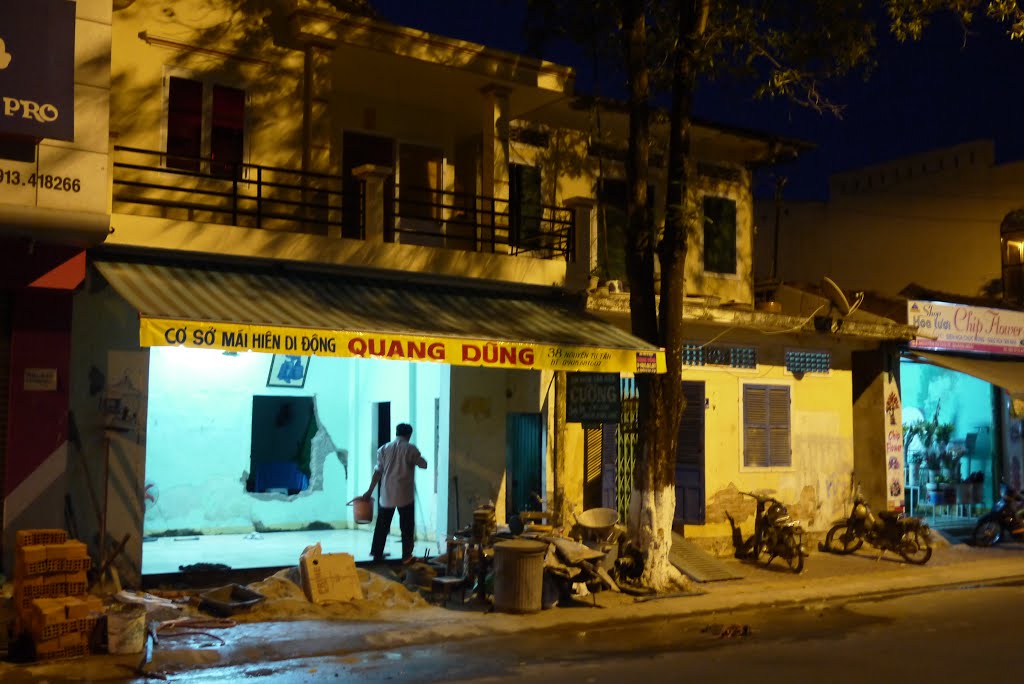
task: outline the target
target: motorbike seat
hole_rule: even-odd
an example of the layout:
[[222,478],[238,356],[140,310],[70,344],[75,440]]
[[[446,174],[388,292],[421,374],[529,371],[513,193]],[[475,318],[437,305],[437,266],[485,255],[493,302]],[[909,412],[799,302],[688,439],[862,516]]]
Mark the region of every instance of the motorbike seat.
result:
[[880,511],[878,514],[879,518],[884,520],[893,521],[898,520],[902,518],[903,514],[898,512],[885,510],[887,511]]

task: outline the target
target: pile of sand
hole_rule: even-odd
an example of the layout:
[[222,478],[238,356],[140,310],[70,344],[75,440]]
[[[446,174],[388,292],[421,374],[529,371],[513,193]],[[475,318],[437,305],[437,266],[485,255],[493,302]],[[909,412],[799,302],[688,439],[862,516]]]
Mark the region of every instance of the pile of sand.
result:
[[249,588],[265,596],[266,600],[256,605],[250,610],[236,614],[232,618],[239,622],[250,622],[289,619],[367,619],[375,616],[384,610],[424,608],[430,606],[421,595],[408,589],[402,584],[361,568],[357,568],[364,598],[348,602],[317,605],[307,599],[301,587],[298,566],[284,569],[261,581],[250,584]]

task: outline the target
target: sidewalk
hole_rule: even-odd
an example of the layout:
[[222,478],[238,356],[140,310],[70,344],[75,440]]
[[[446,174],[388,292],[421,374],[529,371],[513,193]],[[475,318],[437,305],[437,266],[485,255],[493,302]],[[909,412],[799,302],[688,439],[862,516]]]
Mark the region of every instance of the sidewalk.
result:
[[[387,611],[370,620],[325,621],[311,620],[246,623],[215,633],[224,643],[202,635],[160,640],[148,671],[158,672],[270,662],[288,659],[344,654],[515,633],[523,631],[586,629],[620,622],[728,612],[762,606],[876,596],[1003,581],[1024,580],[1024,544],[1005,544],[987,550],[939,540],[931,561],[925,566],[912,566],[887,553],[880,561],[877,552],[865,550],[843,557],[813,551],[802,574],[796,576],[777,560],[770,567],[729,559],[725,560],[743,579],[694,585],[694,594],[638,602],[631,596],[606,591],[598,594],[593,608],[590,597],[570,607],[558,607],[528,615],[485,613],[483,606],[437,607]],[[130,673],[120,665],[137,665],[140,656],[100,656],[35,666],[0,663],[0,680],[17,669],[38,676],[55,676],[72,670],[80,677],[129,679]]]

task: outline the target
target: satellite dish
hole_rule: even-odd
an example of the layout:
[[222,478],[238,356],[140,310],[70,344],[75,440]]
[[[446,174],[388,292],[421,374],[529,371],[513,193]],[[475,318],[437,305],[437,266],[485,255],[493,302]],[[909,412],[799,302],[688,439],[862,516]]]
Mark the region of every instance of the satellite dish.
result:
[[834,281],[827,277],[822,277],[822,289],[835,308],[844,316],[848,315],[851,311],[851,306],[844,293]]

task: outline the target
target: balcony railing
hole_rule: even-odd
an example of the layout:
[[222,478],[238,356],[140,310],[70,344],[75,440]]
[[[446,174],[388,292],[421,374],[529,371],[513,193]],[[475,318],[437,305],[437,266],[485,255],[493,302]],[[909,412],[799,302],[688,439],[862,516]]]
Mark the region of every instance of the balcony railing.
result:
[[245,163],[230,164],[206,158],[168,157],[165,153],[120,146],[116,146],[113,166],[114,204],[146,205],[157,216],[247,227],[329,235],[336,234],[357,237],[364,236],[364,200],[361,182],[343,184],[339,176]]
[[[529,209],[503,199],[385,183],[369,183],[353,178],[244,163],[230,164],[205,158],[169,157],[163,152],[116,146],[114,160],[114,201],[116,209],[183,220],[362,239],[377,235],[378,240],[450,249],[517,255],[573,261],[574,212],[570,208],[536,205]],[[367,226],[367,192],[383,193],[383,225]]]
[[[397,197],[393,204],[394,220],[385,219],[387,225],[393,226],[394,240],[401,243],[440,246],[451,249],[524,255],[540,258],[573,260],[574,228],[574,212],[566,207],[536,206],[531,209],[521,209],[508,200],[411,186],[397,186]],[[391,239],[385,228],[385,240]]]

